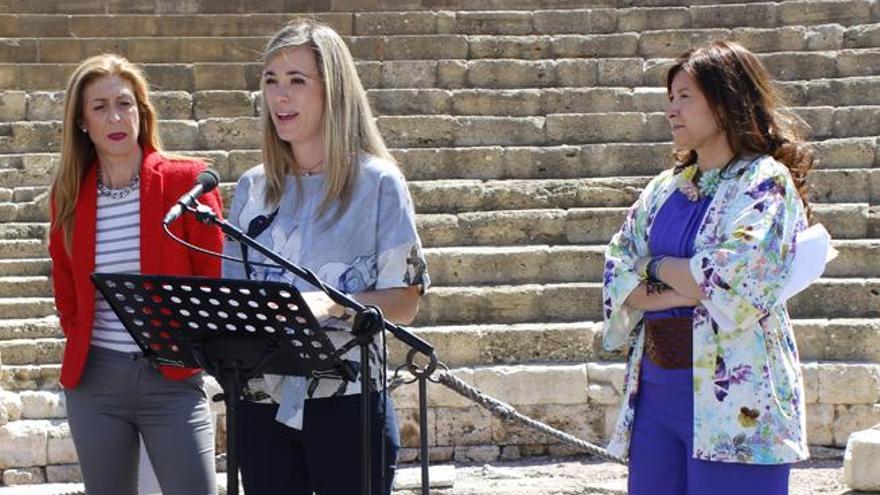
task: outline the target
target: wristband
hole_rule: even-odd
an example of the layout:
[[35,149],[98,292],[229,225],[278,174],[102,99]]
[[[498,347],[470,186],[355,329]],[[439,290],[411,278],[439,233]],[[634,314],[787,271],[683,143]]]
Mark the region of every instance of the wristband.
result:
[[646,271],[647,277],[649,280],[653,280],[660,281],[659,273],[659,269],[663,262],[665,261],[666,257],[661,255],[662,256],[658,256],[652,257],[647,266]]

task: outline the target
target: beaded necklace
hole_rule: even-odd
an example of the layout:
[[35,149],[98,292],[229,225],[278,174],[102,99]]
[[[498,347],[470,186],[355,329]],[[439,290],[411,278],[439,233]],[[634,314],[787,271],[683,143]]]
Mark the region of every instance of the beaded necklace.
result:
[[132,178],[130,182],[126,187],[118,189],[112,189],[106,186],[102,181],[100,172],[97,176],[97,184],[98,196],[116,200],[122,199],[128,196],[139,187],[139,170]]

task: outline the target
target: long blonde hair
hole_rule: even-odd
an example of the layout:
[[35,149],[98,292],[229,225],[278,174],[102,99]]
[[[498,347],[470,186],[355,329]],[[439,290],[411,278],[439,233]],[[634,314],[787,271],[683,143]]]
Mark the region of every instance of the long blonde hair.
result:
[[[318,217],[323,216],[335,205],[334,220],[339,218],[348,208],[358,171],[358,153],[365,153],[394,162],[375,124],[365,91],[356,70],[352,56],[341,37],[330,27],[309,19],[295,19],[272,36],[263,53],[264,67],[284,49],[302,46],[308,46],[315,55],[325,90],[323,126],[325,191],[318,210]],[[262,156],[267,179],[265,195],[266,207],[273,208],[279,204],[285,187],[286,175],[297,169],[290,144],[280,139],[267,106],[265,95],[265,81],[260,82],[263,91],[261,121],[263,127]]]
[[158,131],[157,113],[148,96],[148,83],[142,71],[124,57],[114,54],[103,54],[88,58],[78,66],[69,79],[65,95],[64,118],[62,125],[62,142],[60,163],[53,178],[51,189],[51,196],[54,202],[54,213],[51,220],[51,229],[59,228],[63,229],[65,250],[70,254],[72,250],[72,242],[75,206],[86,171],[95,159],[95,147],[87,133],[82,132],[79,124],[83,115],[83,93],[86,86],[99,78],[109,76],[119,76],[130,83],[136,99],[140,123],[138,142],[142,149],[149,147],[161,152],[162,147]]

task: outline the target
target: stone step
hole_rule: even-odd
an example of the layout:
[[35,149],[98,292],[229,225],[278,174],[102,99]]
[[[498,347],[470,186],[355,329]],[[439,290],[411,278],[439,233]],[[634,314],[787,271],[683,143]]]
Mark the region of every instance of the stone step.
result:
[[[674,58],[689,50],[718,39],[731,40],[742,44],[755,53],[837,50],[852,48],[873,48],[878,46],[876,30],[877,24],[862,24],[848,28],[835,24],[810,28],[802,26],[780,27],[767,29],[748,27],[701,29],[686,29],[631,31],[608,34],[590,34],[516,35],[467,36],[468,59],[518,59],[535,60],[559,58],[600,58],[615,57]],[[375,52],[362,54],[365,60],[381,59]],[[359,50],[355,50],[356,56],[361,54]]]
[[[671,149],[668,143],[608,143],[573,146],[490,146],[459,148],[450,147],[397,149],[394,153],[400,166],[409,180],[475,179],[549,179],[654,175],[670,166],[668,159]],[[880,167],[880,141],[873,137],[828,139],[811,143],[823,169]],[[259,156],[249,151],[229,155],[230,177],[236,177],[259,162]],[[11,184],[22,182],[7,181]]]
[[[600,113],[573,113],[520,117],[429,115],[377,117],[377,124],[388,145],[397,148],[495,146],[538,146],[584,144],[666,142],[670,139],[669,125],[663,112],[604,112]],[[166,120],[161,122],[160,131],[163,142],[169,150],[259,149],[260,143],[259,119],[255,117],[209,118],[201,120]],[[880,134],[880,105],[844,106],[798,107],[794,110],[811,126],[814,139],[858,137],[874,137]],[[8,153],[21,153],[55,151],[60,147],[61,121],[32,122],[20,121],[0,124],[0,142]]]
[[[650,176],[610,178],[499,180],[482,181],[472,179],[457,180],[410,181],[409,186],[418,213],[456,213],[472,211],[549,208],[602,207],[630,206],[651,178]],[[880,169],[831,169],[813,171],[808,179],[810,201],[816,203],[880,203]],[[14,188],[15,206],[0,201],[0,216],[4,210],[10,211],[12,216],[0,218],[21,218],[19,210],[28,211],[16,198],[21,197],[28,203],[30,195],[39,197],[48,187],[28,186],[21,195],[18,188]],[[25,238],[39,237],[40,233],[20,232],[16,229],[5,230],[0,226],[0,238]],[[235,182],[223,182],[220,186],[224,204],[230,204],[235,188]],[[32,224],[11,224],[16,225],[36,225]]]
[[0,341],[0,354],[3,358],[3,365],[28,365],[59,364],[62,360],[66,339],[62,338],[40,338],[32,339],[20,339]]
[[[845,25],[863,22],[871,18],[870,1],[840,2],[791,1],[783,3],[773,3],[718,5],[695,5],[703,2],[679,2],[683,7],[591,8],[577,8],[565,11],[536,9],[534,4],[523,12],[497,11],[468,12],[442,11],[362,12],[348,13],[312,13],[317,20],[329,24],[343,35],[449,34],[460,33],[495,35],[533,35],[567,33],[600,33],[673,29],[751,26],[758,27],[776,27],[788,25],[838,24]],[[173,11],[174,15],[152,15],[143,13],[99,15],[5,14],[0,17],[0,37],[38,36],[43,37],[160,36],[264,36],[275,31],[297,15],[285,12],[272,14],[254,13],[250,4],[246,16],[231,14],[194,14]],[[467,9],[469,5],[447,6],[451,9]],[[719,4],[726,2],[705,2]]]
[[[668,140],[669,127],[664,113],[622,112],[607,112],[609,113],[555,114],[546,116],[543,128],[545,135],[532,139],[543,144],[587,144],[607,142],[655,142]],[[837,138],[867,136],[880,134],[880,106],[826,107],[795,107],[795,112],[811,126],[813,138]],[[497,142],[489,141],[492,132],[499,132],[502,125],[519,139],[518,134],[530,127],[537,127],[533,121],[536,117],[515,118],[489,117],[459,117],[454,120],[462,128],[469,128],[476,132],[469,137],[460,135],[453,126],[453,137],[449,145],[464,146],[472,145],[507,144],[501,139]],[[418,147],[426,138],[421,135],[418,125],[431,117],[385,117],[379,119],[380,127],[388,134],[402,128],[402,122],[411,122],[416,126],[412,132],[413,137],[400,136],[399,140],[391,140],[395,146]],[[531,144],[523,138],[521,144]]]
[[[529,245],[523,246],[428,248],[426,254],[433,286],[484,286],[537,283],[601,282],[605,245],[581,245],[563,246]],[[833,243],[840,255],[829,264],[824,275],[828,277],[880,277],[880,266],[875,261],[880,253],[880,239],[864,240],[838,240]],[[32,259],[26,267],[31,273],[14,273],[0,277],[0,297],[51,297],[51,286],[48,274],[50,266],[49,259]],[[0,272],[5,271],[4,265],[18,263],[22,260],[0,260]]]
[[[558,207],[563,208],[593,206],[630,206],[650,177],[623,177],[618,178],[562,179],[509,180],[497,181],[461,180],[429,181],[410,181],[408,185],[419,213],[449,213],[479,210],[540,208]],[[844,183],[848,187],[823,196],[839,202],[870,202],[870,180],[876,175],[880,181],[880,170],[851,169],[842,171],[817,172],[815,182],[820,185],[836,186],[841,181],[857,178],[866,181],[861,183]],[[0,225],[0,239],[33,238],[45,233],[45,224],[34,224],[13,223]],[[4,208],[10,209],[12,203],[20,207],[32,201],[29,196],[38,196],[48,191],[48,186],[29,186],[14,189],[15,196],[12,201],[0,202],[0,216]],[[231,202],[236,182],[222,182],[219,187],[225,204]],[[43,228],[24,233],[19,229],[4,229],[3,225],[39,225]]]
[[[396,159],[409,180],[478,179],[483,180],[506,179],[553,179],[595,177],[614,177],[636,175],[654,175],[669,167],[668,157],[671,147],[666,143],[610,143],[573,146],[556,146],[534,147],[530,146],[450,148],[416,148],[395,150]],[[843,138],[812,142],[822,169],[844,168],[867,169],[880,166],[880,144],[876,138]],[[260,162],[256,155],[246,160],[243,154],[236,157],[237,165],[231,164],[231,177]]]
[[[555,34],[546,36],[445,34],[348,36],[345,40],[356,60],[406,60],[515,58],[536,59],[629,57],[658,58],[673,58],[686,51],[717,39],[727,39],[739,42],[755,52],[807,51],[878,47],[879,24],[860,24],[848,28],[838,25],[825,25],[811,30],[803,26],[763,29],[748,28],[726,29],[681,29],[602,34]],[[29,35],[5,38],[0,45],[0,63],[77,63],[92,54],[106,52],[122,53],[135,63],[255,62],[274,31],[268,30],[256,36],[161,37],[108,36],[58,38]]]
[[[599,280],[605,244],[592,245],[549,246],[545,245],[445,247],[426,249],[433,282],[438,285],[483,285],[501,282],[498,274],[505,273],[504,283],[522,283],[532,280],[543,282],[565,282],[583,280]],[[840,255],[828,265],[825,275],[831,277],[852,277],[860,275],[880,278],[880,266],[873,262],[877,255],[878,243],[876,239],[838,240],[833,241]],[[51,267],[50,260],[45,257],[0,259],[0,276],[48,276]],[[39,247],[41,254],[45,254],[46,248],[44,244]]]
[[[499,89],[465,89],[455,90],[433,89],[375,89],[367,91],[371,104],[377,115],[433,115],[535,116],[561,113],[612,112],[664,112],[668,102],[665,87],[610,88],[589,88]],[[805,107],[823,106],[875,105],[878,101],[876,95],[880,88],[880,77],[853,77],[848,78],[785,82],[780,84],[781,93],[789,104]]]
[[[577,282],[601,282],[603,269],[605,245],[583,245],[561,246],[532,245],[528,246],[468,247],[430,248],[425,251],[433,286],[471,286],[505,284]],[[827,266],[824,277],[880,277],[880,266],[876,261],[880,255],[880,240],[833,240],[833,244],[840,254]]]
[[[474,211],[544,208],[565,208],[631,205],[651,178],[650,176],[632,177],[568,179],[491,180],[487,181],[469,180],[410,181],[409,186],[418,213],[458,213]],[[880,203],[880,169],[830,169],[813,171],[808,178],[809,200],[816,203]]]
[[47,256],[46,245],[41,239],[0,239],[0,259],[8,260],[11,259],[28,259]]
[[[565,323],[484,324],[449,326],[415,327],[410,330],[434,346],[441,361],[452,367],[498,364],[520,364],[577,361],[623,361],[626,355],[621,351],[607,352],[601,346],[601,322],[588,321]],[[800,357],[804,360],[819,360],[880,362],[880,320],[836,318],[829,320],[793,320]],[[9,320],[0,320],[0,351],[4,366],[43,365],[57,364],[61,362],[65,340],[58,327],[56,319],[46,318],[37,320],[18,320],[15,325],[8,324]],[[389,336],[390,361],[395,366],[404,363],[406,352],[405,345]]]
[[48,220],[48,205],[44,195],[43,200],[20,203],[0,203],[0,222],[5,222],[9,221],[16,222],[36,222]]
[[18,203],[33,201],[39,199],[38,196],[47,188],[41,187],[34,188],[30,187],[10,188],[4,187],[0,187],[0,202],[9,203],[9,202]]
[[[545,244],[605,244],[623,223],[627,208],[573,208],[568,210],[556,209],[468,212],[457,214],[427,214],[418,216],[417,221],[422,242],[429,247],[458,246]],[[867,204],[841,204],[827,205],[815,204],[814,209],[815,220],[824,224],[835,239],[860,239],[873,238],[876,232],[876,211],[871,212]]]
[[[236,90],[221,90],[199,91],[192,93],[179,90],[157,90],[150,93],[151,100],[162,119],[181,120],[198,120],[214,117],[254,117],[259,115],[259,92]],[[0,92],[3,104],[0,108],[0,117],[7,122],[20,120],[41,121],[55,121],[63,119],[64,91],[33,91],[11,90]],[[370,90],[370,92],[384,92],[384,90]],[[428,93],[433,90],[423,90]]]
[[[452,246],[547,244],[594,244],[607,242],[623,222],[627,207],[573,207],[568,209],[551,208],[469,211],[458,213],[426,213],[417,215],[417,223],[423,243],[431,247]],[[866,203],[813,203],[815,221],[823,223],[835,239],[865,239],[880,236],[878,221],[880,211]],[[0,258],[32,258],[45,256],[42,241],[28,239],[21,241],[0,239]],[[45,205],[28,203],[17,210],[28,214],[8,214],[13,209],[0,207],[0,221],[48,221]]]
[[[130,0],[94,0],[90,1],[64,0],[60,1],[37,0],[10,3],[10,11],[28,14],[67,14],[90,15],[111,13],[116,15],[185,14],[282,14],[294,9],[311,14],[319,8],[318,15],[328,15],[321,12],[338,12],[350,17],[353,3],[345,1],[316,5],[307,3],[295,6],[281,2],[267,2],[257,5],[242,4],[234,0],[218,0],[208,5],[182,3],[171,0],[161,0],[155,3],[145,4]],[[549,13],[541,15],[548,17],[547,22],[563,20],[575,10],[603,10],[625,12],[635,5],[650,7],[649,15],[656,16],[657,8],[691,7],[691,22],[716,22],[717,9],[722,9],[725,14],[742,16],[751,12],[752,5],[745,5],[742,0],[647,0],[637,2],[633,0],[546,0],[540,4]],[[744,17],[754,22],[771,24],[769,18],[779,23],[800,23],[812,21],[831,22],[877,14],[871,2],[866,0],[812,0],[778,4],[759,4],[761,14]],[[527,0],[491,0],[477,4],[463,0],[448,0],[443,3],[444,8],[469,14],[479,20],[498,11],[505,16],[507,11],[533,11],[536,4]],[[404,4],[397,0],[383,0],[374,2],[356,4],[358,12],[379,15],[397,11],[408,13],[421,9],[432,10],[438,7],[429,1],[423,5],[416,1]],[[496,22],[508,17],[487,19]]]
[[[601,322],[592,321],[561,323],[479,324],[472,325],[415,327],[412,331],[433,345],[440,361],[453,368],[502,364],[523,364],[573,361],[611,361],[622,362],[626,359],[623,351],[608,352],[603,349],[601,342]],[[801,360],[808,361],[827,361],[880,362],[880,320],[835,318],[830,320],[818,319],[793,320],[793,324]],[[404,343],[389,337],[390,361],[396,365],[405,362],[406,349]]]
[[[295,9],[304,14],[310,14],[314,12],[343,12],[350,16],[354,5],[358,11],[374,12],[397,11],[405,10],[399,0],[379,0],[368,3],[334,2],[323,4],[304,3],[266,2],[252,5],[243,3],[239,0],[217,0],[203,4],[181,3],[175,0],[164,0],[143,4],[121,3],[114,0],[35,0],[27,2],[8,3],[18,13],[41,14],[140,14],[248,14],[258,13],[283,14]],[[534,3],[526,0],[491,0],[477,4],[464,0],[448,0],[443,3],[444,7],[454,10],[480,11],[486,9],[509,10],[530,10],[534,8]],[[544,7],[548,9],[566,9],[617,6],[618,2],[614,0],[545,0]],[[404,4],[411,10],[430,10],[437,6],[430,2],[409,2]],[[652,0],[659,5],[680,5],[687,4],[683,0]],[[716,4],[735,3],[735,0],[695,0],[701,4]]]
[[[48,223],[44,222],[39,223],[0,223],[0,239],[6,240],[13,239],[48,239]],[[35,186],[34,189],[46,190],[46,186]]]
[[0,314],[4,318],[18,319],[25,318],[42,318],[55,314],[55,310],[54,299],[50,297],[0,297]]
[[[374,61],[362,61],[355,63],[365,88],[476,88],[515,89],[552,87],[629,86],[664,86],[669,58],[631,58],[594,59],[572,58],[537,60],[503,59],[466,60],[462,59]],[[774,76],[783,81],[877,75],[880,64],[880,48],[859,48],[827,51],[785,51],[758,55]],[[261,70],[260,63],[197,62],[193,63],[146,63],[143,67],[153,87],[193,92],[204,90],[258,90]],[[74,63],[0,63],[0,89],[45,90],[60,90],[75,67]]]
[[[249,12],[232,14],[216,13],[190,13],[164,12],[157,14],[112,12],[86,13],[72,6],[59,7],[58,13],[45,12],[29,13],[20,8],[17,13],[5,13],[0,16],[0,38],[26,37],[92,38],[101,37],[148,37],[267,36],[301,14],[291,12],[266,14],[257,12],[261,5],[248,5]],[[342,35],[353,35],[353,13],[320,12],[308,14],[311,18],[329,25]],[[443,34],[439,32],[388,33],[369,32],[364,34]],[[388,13],[389,18],[398,18],[402,13]],[[426,13],[438,18],[438,12]],[[183,5],[176,2],[169,2],[170,5]],[[382,17],[386,13],[378,13],[373,15]],[[413,12],[416,17],[421,13]]]
[[[557,179],[654,175],[669,167],[668,157],[671,149],[668,143],[605,143],[574,146],[492,146],[391,149],[403,172],[411,180],[482,179]],[[861,169],[880,168],[880,140],[874,137],[815,140],[811,144],[819,160],[821,169]],[[58,153],[18,153],[14,154],[0,154],[0,183],[7,188],[47,186],[53,169],[58,163]],[[207,158],[225,181],[235,181],[242,173],[262,162],[259,150],[233,149],[229,151],[200,151],[184,150],[177,153]]]
[[62,338],[63,334],[59,325],[58,318],[54,315],[41,318],[7,319],[8,318],[0,319],[0,341],[22,339]]
[[37,276],[28,276],[17,275],[13,276],[0,276],[0,298],[29,297],[46,297],[52,295],[52,290],[51,283],[48,276],[43,275]]
[[[601,284],[592,282],[512,285],[501,285],[486,287],[462,286],[435,286],[423,299],[417,325],[452,325],[467,324],[477,321],[488,323],[519,323],[524,322],[598,320],[601,316]],[[880,279],[874,278],[824,278],[794,298],[789,306],[795,318],[880,318]],[[43,318],[54,314],[54,301],[50,298],[28,297],[0,298],[0,314],[12,319]]]
[[0,259],[0,277],[15,276],[28,276],[47,275],[50,273],[51,265],[49,258],[25,258],[23,259]]
[[0,389],[14,392],[32,390],[60,390],[60,364],[28,365],[6,365],[5,363],[0,371]]
[[[370,89],[367,93],[376,115],[437,115],[532,116],[563,113],[602,112],[664,112],[668,101],[664,87],[610,88],[592,88],[507,89]],[[224,90],[189,93],[182,91],[155,91],[150,96],[161,118],[172,120],[199,120],[215,117],[253,117],[259,114],[259,92]],[[802,107],[872,105],[877,103],[876,95],[880,90],[880,77],[854,77],[848,78],[785,82],[781,84],[782,93],[788,103]],[[63,92],[58,92],[9,90],[0,92],[0,122],[61,120],[63,115]]]
[[[602,288],[600,283],[561,283],[557,284],[478,287],[433,287],[422,300],[421,308],[415,324],[428,326],[468,324],[477,321],[489,324],[503,324],[532,322],[600,320],[602,316],[601,297]],[[821,279],[789,302],[792,316],[796,318],[880,318],[880,279],[872,278],[856,279]]]
[[[609,177],[656,174],[669,166],[667,158],[671,149],[668,143],[608,143],[576,146],[525,146],[449,148],[415,148],[391,150],[409,180],[475,179],[508,179]],[[823,169],[864,168],[880,167],[880,147],[875,137],[831,139],[810,142]],[[58,153],[0,154],[0,177],[6,187],[46,186],[53,167],[57,166]],[[227,151],[175,151],[183,154],[208,159],[225,180],[235,180],[247,170],[261,162],[259,150],[231,150]]]

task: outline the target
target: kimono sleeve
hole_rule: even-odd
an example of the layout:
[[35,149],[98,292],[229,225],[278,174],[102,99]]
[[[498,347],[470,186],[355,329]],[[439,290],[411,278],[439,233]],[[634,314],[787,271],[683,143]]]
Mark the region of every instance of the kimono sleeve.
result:
[[403,176],[395,170],[382,176],[379,187],[379,210],[377,218],[377,274],[376,289],[382,289],[418,286],[423,294],[430,284],[426,262],[416,227],[416,222],[413,204]]
[[794,257],[795,235],[807,225],[801,199],[786,168],[771,158],[758,163],[755,173],[749,173],[736,184],[735,196],[719,221],[718,238],[707,248],[699,251],[690,259],[690,272],[708,299],[704,304],[715,320],[728,322],[720,327],[729,330],[754,325],[776,305],[785,302],[780,297],[789,275]]
[[626,307],[624,303],[632,291],[642,282],[642,278],[635,270],[636,260],[648,254],[648,229],[651,199],[658,189],[656,185],[662,175],[647,186],[635,203],[629,209],[624,222],[620,229],[612,238],[605,251],[605,260],[603,272],[603,344],[606,350],[614,350],[626,344],[632,338],[632,332],[643,317],[644,311]]

